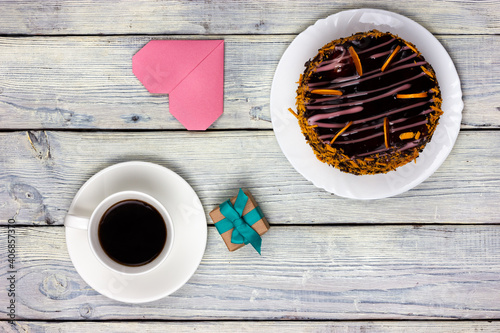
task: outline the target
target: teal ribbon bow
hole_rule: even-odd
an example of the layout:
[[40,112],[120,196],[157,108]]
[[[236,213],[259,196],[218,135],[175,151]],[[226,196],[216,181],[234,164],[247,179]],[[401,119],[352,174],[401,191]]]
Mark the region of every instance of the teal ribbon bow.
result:
[[234,205],[228,200],[224,202],[220,205],[220,212],[226,218],[214,224],[220,234],[234,228],[232,233],[231,242],[235,244],[251,244],[260,255],[261,253],[261,248],[262,240],[260,236],[251,226],[264,217],[259,205],[243,216],[243,211],[249,197],[240,189],[235,202]]

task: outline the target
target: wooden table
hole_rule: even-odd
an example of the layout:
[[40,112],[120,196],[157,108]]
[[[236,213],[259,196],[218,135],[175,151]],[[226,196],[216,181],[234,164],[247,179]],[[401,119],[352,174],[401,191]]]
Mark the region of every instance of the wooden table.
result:
[[[112,1],[95,3],[83,1],[2,1],[0,30],[0,331],[131,331],[327,331],[462,332],[500,330],[500,200],[500,61],[500,13],[497,1],[374,1],[368,2],[294,1]],[[317,188],[296,172],[279,149],[270,120],[269,99],[271,82],[280,57],[294,37],[315,21],[340,11],[365,6],[393,11],[413,19],[431,31],[449,52],[461,77],[465,105],[459,138],[449,157],[433,176],[409,192],[385,200],[359,201],[341,198]],[[130,305],[102,297],[81,279],[68,256],[63,219],[76,192],[89,177],[109,165],[130,160],[150,161],[172,169],[189,182],[200,197],[206,213],[244,187],[253,193],[272,225],[265,236],[262,257],[249,246],[229,254],[213,225],[209,225],[207,250],[196,273],[180,290],[161,300],[140,305]],[[188,132],[169,114],[167,95],[152,96],[132,74],[130,58],[151,39],[225,39],[225,113],[205,132]],[[15,297],[9,297],[8,230],[15,229]],[[15,298],[15,323],[9,323],[9,302]]]

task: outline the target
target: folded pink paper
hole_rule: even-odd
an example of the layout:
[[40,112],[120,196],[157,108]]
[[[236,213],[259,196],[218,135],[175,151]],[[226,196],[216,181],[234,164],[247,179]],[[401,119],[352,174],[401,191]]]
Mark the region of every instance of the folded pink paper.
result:
[[169,112],[189,130],[205,130],[223,113],[224,63],[224,40],[153,40],[147,44],[132,57],[133,72],[149,92],[156,93],[169,94]]

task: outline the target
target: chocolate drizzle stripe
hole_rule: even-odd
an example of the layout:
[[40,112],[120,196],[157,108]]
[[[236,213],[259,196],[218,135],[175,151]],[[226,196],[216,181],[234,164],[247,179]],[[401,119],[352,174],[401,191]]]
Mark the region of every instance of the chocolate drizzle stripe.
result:
[[[378,150],[370,151],[365,153],[359,154],[353,156],[352,159],[357,159],[355,158],[363,157],[375,154],[379,154],[380,157],[387,156],[387,154],[381,154],[390,150],[390,148],[384,148]],[[396,151],[401,152],[408,150],[417,146],[421,144],[422,143],[422,139],[417,140],[411,141],[405,144]]]
[[[423,102],[416,103],[405,107],[389,111],[372,117],[366,118],[364,120],[366,122],[381,118],[395,114],[403,111],[407,111],[413,108],[418,108],[418,107],[426,105],[428,103],[427,101],[423,101]],[[363,120],[361,120],[357,122],[359,123],[363,122]],[[356,123],[356,122],[357,121],[353,122]]]
[[395,40],[397,39],[393,38],[385,42],[378,44],[375,46],[373,46],[373,47],[358,51],[358,55],[361,55],[372,51],[390,44],[393,42],[397,41]]
[[[408,89],[412,85],[407,83],[400,86],[387,92],[368,99],[356,101],[354,102],[341,104],[327,105],[318,105],[320,106],[313,105],[309,105],[305,108],[308,110],[324,110],[352,106],[369,103],[395,94],[399,92]],[[308,119],[313,122],[317,119],[325,119],[323,116],[327,114],[321,114],[313,116]],[[342,115],[343,110],[342,111],[334,112],[330,113],[331,117],[334,117],[338,115]],[[319,116],[321,118],[315,118]]]
[[[359,75],[351,75],[353,76],[346,77],[342,77],[329,81],[331,83],[336,83],[347,82],[354,79],[359,78]],[[416,57],[418,55],[414,54],[410,54],[410,55],[397,61],[392,63],[390,67],[394,67],[394,65],[400,64],[408,61]],[[365,76],[381,72],[381,68],[377,68],[369,72],[365,73]],[[341,60],[349,59],[350,58],[349,54],[348,56],[342,56]],[[402,47],[400,51],[408,50],[411,48],[406,47]],[[323,69],[319,72],[324,72],[325,70],[320,65],[316,71],[317,73],[319,68]],[[325,82],[321,81],[316,83],[312,82],[310,83],[311,88],[313,83],[314,84]],[[337,61],[336,60],[335,65],[339,65],[341,61]],[[383,53],[391,54],[391,50],[388,51]],[[332,66],[331,69],[335,68],[335,66]],[[346,51],[343,52],[346,53]]]
[[389,51],[385,51],[380,53],[374,54],[370,56],[370,59],[376,59],[383,56],[387,56],[391,54],[392,53],[390,49]]
[[353,156],[353,160],[355,158],[367,156],[375,154],[377,154],[388,151],[389,149],[384,147],[384,148],[359,154]]
[[[353,122],[354,125],[363,123],[371,121],[388,116],[393,115],[397,113],[410,110],[410,109],[419,107],[424,105],[428,103],[426,101],[414,104],[401,108],[389,111],[378,115],[363,119],[354,121]],[[341,128],[345,125],[343,124],[329,124],[316,122],[314,125],[317,125],[318,127],[331,128]],[[428,112],[427,113],[434,111],[430,109],[426,111]],[[335,125],[331,127],[327,125],[329,125]]]
[[[312,125],[318,124],[319,125],[316,121],[318,120],[329,119],[340,116],[360,112],[364,109],[362,106],[355,106],[355,107],[348,109],[340,111],[329,113],[321,114],[317,114],[309,118],[309,124]],[[357,103],[360,104],[362,103]]]
[[[375,125],[358,128],[354,130],[344,132],[342,136],[346,136],[369,130],[383,127],[383,123],[379,123]],[[392,125],[407,121],[412,118],[402,118],[392,121],[390,121],[389,124]],[[325,139],[332,138],[335,134],[329,133],[331,134],[326,134],[319,136],[319,138],[324,140]],[[433,110],[429,109],[422,112],[415,116],[416,117],[420,116],[424,116],[428,114]],[[335,125],[335,127],[325,127],[328,128],[341,128],[345,125],[343,124],[321,124],[324,125]],[[400,130],[407,129],[402,127],[396,130]],[[417,125],[413,124],[413,125],[410,126],[412,127]],[[395,131],[390,131],[393,132]]]
[[[328,81],[321,81],[309,83],[309,87],[316,87],[330,84],[335,83],[343,83],[341,84],[335,84],[327,87],[329,89],[340,88],[344,87],[358,84],[365,81],[377,78],[381,76],[389,74],[398,71],[414,67],[416,67],[427,64],[424,60],[420,62],[417,62],[400,66],[398,67],[391,66],[392,68],[383,72],[380,71],[380,69],[365,73],[365,75],[361,78],[357,75],[350,76],[344,79]],[[370,76],[370,74],[374,74]]]
[[424,120],[419,122],[413,123],[409,125],[397,128],[395,128],[395,127],[390,130],[391,132],[392,133],[393,133],[405,130],[416,127],[422,125],[429,123],[427,119]]
[[[376,59],[382,56],[387,55],[387,56],[391,54],[393,50],[389,50],[376,54],[370,55],[369,59]],[[411,49],[407,46],[404,46],[400,48],[400,52],[403,51]],[[417,55],[416,54],[412,54],[411,58],[412,57]],[[409,58],[404,58],[407,59]]]
[[399,152],[413,148],[417,146],[422,142],[420,138],[419,140],[417,140],[409,142],[397,150],[399,151]]
[[350,56],[345,56],[346,52],[347,51],[343,50],[343,53],[338,57],[327,62],[322,63],[322,65],[316,69],[316,72],[321,72],[334,69],[335,68],[340,65],[341,65],[341,62],[350,58]]
[[317,103],[322,103],[335,100],[351,98],[362,96],[364,96],[386,90],[397,86],[401,84],[407,83],[426,75],[423,71],[415,76],[410,78],[388,86],[373,90],[367,91],[358,92],[354,94],[350,94],[339,96],[333,96],[325,98],[312,99],[305,105],[313,105]]
[[[398,64],[404,63],[412,59],[417,57],[417,55],[416,54],[412,54],[406,58],[400,59],[402,60],[395,61],[390,64],[390,67],[394,67],[396,65],[400,65]],[[403,49],[400,50],[400,51],[401,52]],[[407,49],[409,49],[408,47]]]
[[[339,141],[335,144],[343,145],[359,143],[364,141],[373,139],[379,137],[384,137],[384,130],[368,136],[356,139]],[[425,120],[408,125],[402,127],[389,129],[392,134],[393,133],[416,127],[427,124],[429,120],[425,119]],[[320,136],[320,140],[321,138],[325,144],[330,142],[326,139],[330,136],[324,135],[325,136]],[[414,147],[410,145],[406,145],[397,151],[407,150]],[[341,136],[346,138],[349,134],[358,133],[354,131],[347,133],[342,133]],[[383,128],[383,124],[378,124],[380,125],[373,126],[369,129],[379,128]],[[361,156],[360,154],[356,156]],[[365,156],[367,155],[362,155]]]
[[335,144],[341,145],[348,144],[352,144],[361,142],[375,138],[380,136],[384,136],[384,132],[382,131],[383,132],[378,132],[372,135],[364,137],[358,139],[342,141],[336,141]]

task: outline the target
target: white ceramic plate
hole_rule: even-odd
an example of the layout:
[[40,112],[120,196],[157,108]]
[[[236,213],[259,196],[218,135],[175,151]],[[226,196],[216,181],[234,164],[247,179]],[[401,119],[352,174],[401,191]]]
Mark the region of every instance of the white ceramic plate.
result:
[[66,238],[69,254],[78,273],[90,286],[103,295],[116,300],[129,303],[139,303],[153,301],[164,297],[172,293],[184,285],[194,273],[199,265],[205,250],[207,239],[207,225],[205,213],[198,197],[189,184],[173,171],[158,165],[150,163],[133,161],[113,165],[99,172],[89,179],[77,193],[69,209],[69,214],[85,217],[89,216],[100,201],[111,194],[122,191],[131,190],[141,191],[154,197],[167,209],[173,221],[175,233],[175,240],[169,255],[160,267],[151,272],[136,276],[125,275],[113,271],[101,264],[91,251],[87,236],[87,231],[66,227]]
[[[387,11],[372,9],[356,9],[337,13],[325,19],[319,20],[296,37],[284,53],[277,67],[272,85],[270,103],[272,123],[275,134],[282,151],[295,169],[316,186],[343,197],[358,199],[377,199],[396,195],[415,187],[434,173],[448,156],[456,140],[460,127],[463,105],[460,81],[453,62],[444,48],[434,36],[419,24],[403,16]],[[373,29],[395,34],[415,45],[435,70],[442,94],[443,100],[442,108],[444,112],[431,141],[417,159],[417,163],[410,163],[386,174],[357,176],[344,173],[317,160],[312,150],[306,142],[295,117],[289,112],[288,108],[295,110],[295,101],[298,77],[304,70],[304,63],[315,56],[320,48],[330,41],[359,32],[369,31]]]

